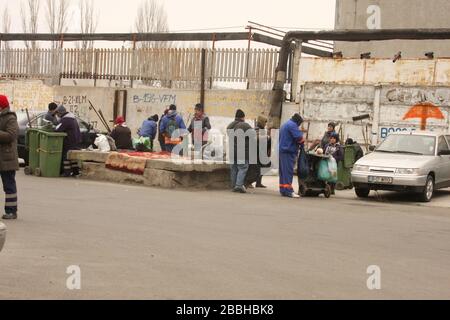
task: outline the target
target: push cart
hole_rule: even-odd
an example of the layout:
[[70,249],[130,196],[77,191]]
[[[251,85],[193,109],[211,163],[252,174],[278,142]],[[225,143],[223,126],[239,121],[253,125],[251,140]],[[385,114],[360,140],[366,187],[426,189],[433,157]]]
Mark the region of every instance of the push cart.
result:
[[298,181],[299,185],[299,195],[302,197],[317,197],[323,194],[326,198],[330,198],[332,193],[332,189],[329,183],[325,181],[319,180],[318,175],[319,164],[323,160],[327,160],[331,157],[327,155],[319,155],[313,152],[307,152],[306,154],[308,161],[309,172],[308,176],[304,180],[299,177]]

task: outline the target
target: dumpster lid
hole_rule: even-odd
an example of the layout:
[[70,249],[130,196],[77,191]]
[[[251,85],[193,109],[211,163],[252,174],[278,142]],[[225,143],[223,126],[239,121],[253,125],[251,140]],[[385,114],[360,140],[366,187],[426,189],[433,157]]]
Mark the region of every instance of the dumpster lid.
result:
[[66,137],[67,135],[66,133],[52,132],[51,132],[40,130],[40,133],[42,133],[48,136],[53,137]]

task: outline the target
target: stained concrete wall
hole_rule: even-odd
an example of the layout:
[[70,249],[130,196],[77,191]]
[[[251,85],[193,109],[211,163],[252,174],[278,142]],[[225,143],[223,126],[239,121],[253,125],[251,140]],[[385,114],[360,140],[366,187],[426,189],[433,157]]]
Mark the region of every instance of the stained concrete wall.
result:
[[[91,123],[97,128],[103,131],[105,130],[94,111],[90,109],[89,100],[93,103],[96,108],[102,110],[108,122],[113,122],[114,111],[115,88],[84,87],[74,86],[49,86],[40,81],[0,81],[0,93],[5,94],[11,98],[13,109],[18,110],[26,108],[37,111],[45,111],[49,102],[53,101],[65,105],[69,111]],[[176,104],[186,123],[192,118],[195,104],[200,101],[200,92],[195,90],[159,89],[127,89],[127,122],[134,135],[144,120],[154,114],[161,115],[170,104]],[[234,118],[236,110],[240,108],[246,113],[248,121],[252,123],[260,114],[268,115],[269,111],[272,92],[267,90],[233,90],[206,90],[205,100],[206,112],[209,116],[213,127],[224,133],[227,126]]]
[[[248,120],[256,119],[261,114],[269,115],[271,91],[237,90],[214,90],[206,92],[205,99],[206,112],[210,118],[212,127],[216,128],[225,133],[225,129],[234,118],[236,110],[240,108],[245,112]],[[177,104],[179,112],[187,123],[193,117],[194,107],[199,101],[200,97],[198,91],[186,90],[154,89],[133,89],[128,90],[127,117],[128,124],[133,128],[138,128],[144,119],[154,114],[161,115],[165,108],[172,104]]]
[[[348,29],[384,29],[407,28],[448,28],[448,13],[450,10],[450,1],[446,0],[434,0],[430,1],[416,0],[337,0],[335,29],[339,30]],[[430,51],[434,51],[437,57],[450,57],[450,41],[388,41],[358,42],[354,43],[344,42],[336,42],[335,47],[335,51],[342,51],[345,57],[359,57],[361,53],[368,52],[372,52],[372,57],[377,58],[392,58],[397,52],[402,51],[402,56],[410,58],[417,58],[424,57],[424,53]]]
[[[283,121],[287,120],[294,112],[301,112],[309,122],[309,140],[320,138],[330,121],[342,122],[343,138],[351,137],[355,138],[361,142],[365,140],[372,143],[377,143],[389,133],[395,131],[419,130],[421,125],[420,119],[404,119],[407,113],[419,103],[429,103],[436,107],[435,111],[442,114],[442,119],[436,119],[431,117],[427,119],[427,129],[431,130],[448,132],[450,125],[449,114],[450,102],[449,98],[450,88],[450,59],[403,59],[395,63],[388,59],[371,59],[367,60],[355,59],[301,58],[299,64],[296,103],[283,105]],[[369,114],[370,118],[363,121],[353,122],[352,117]]]
[[46,86],[42,81],[36,80],[25,80],[23,81],[0,81],[0,93],[9,97],[11,106],[16,110],[24,109],[27,108],[31,110],[46,110],[49,102],[53,100],[53,88],[50,86]]
[[[332,121],[340,124],[338,128],[345,139],[351,137],[361,143],[374,144],[379,142],[391,132],[420,130],[421,124],[421,118],[405,118],[407,114],[418,105],[425,102],[434,105],[435,111],[442,114],[442,120],[431,117],[427,119],[427,130],[439,132],[450,132],[450,87],[436,86],[432,87],[391,85],[364,85],[325,83],[306,83],[301,87],[299,104],[288,104],[283,107],[283,121],[287,121],[293,113],[300,112],[305,118],[304,129],[309,129],[308,140],[321,139],[328,123]],[[370,119],[354,122],[352,118],[366,114],[370,114]]]
[[388,59],[343,59],[321,58],[306,58],[304,57],[300,59],[298,81],[297,85],[301,85],[308,82],[317,82],[347,84],[363,84],[367,85],[388,84],[415,85],[426,86],[450,86],[450,59],[402,59],[395,63]]

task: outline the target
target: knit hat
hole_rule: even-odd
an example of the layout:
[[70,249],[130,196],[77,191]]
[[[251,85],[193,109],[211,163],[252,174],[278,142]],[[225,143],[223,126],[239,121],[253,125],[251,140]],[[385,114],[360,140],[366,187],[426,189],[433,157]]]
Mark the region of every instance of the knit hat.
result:
[[51,111],[55,111],[58,107],[59,106],[55,103],[53,102],[48,105],[48,110]]
[[117,125],[120,125],[126,122],[125,121],[125,120],[123,116],[118,116],[115,121],[116,126]]
[[334,133],[332,134],[331,134],[330,138],[335,138],[338,143],[340,140],[339,134],[338,133]]
[[292,118],[292,120],[298,124],[300,126],[304,121],[302,117],[301,118],[300,114],[296,113]]
[[62,105],[61,105],[56,109],[56,113],[63,115],[67,113],[67,112],[66,108]]
[[0,110],[2,110],[8,108],[10,106],[9,103],[8,98],[6,96],[2,95],[0,95]]
[[245,118],[245,113],[240,109],[239,108],[236,112],[236,116],[235,117],[236,119],[240,119]]

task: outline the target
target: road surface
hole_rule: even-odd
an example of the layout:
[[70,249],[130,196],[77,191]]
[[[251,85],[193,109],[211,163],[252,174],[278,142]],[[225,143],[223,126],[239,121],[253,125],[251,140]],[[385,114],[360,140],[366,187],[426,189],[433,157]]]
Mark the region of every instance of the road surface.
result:
[[[0,299],[278,299],[450,299],[450,210],[446,209],[352,199],[284,199],[272,190],[261,190],[245,195],[222,191],[174,191],[103,183],[72,179],[51,179],[28,177],[19,172],[20,220],[6,223],[9,229],[5,248],[0,254]],[[69,266],[79,266],[81,271],[81,290],[69,290],[66,283],[69,276],[66,272]],[[381,290],[368,290],[368,266],[378,266],[381,271]]]

